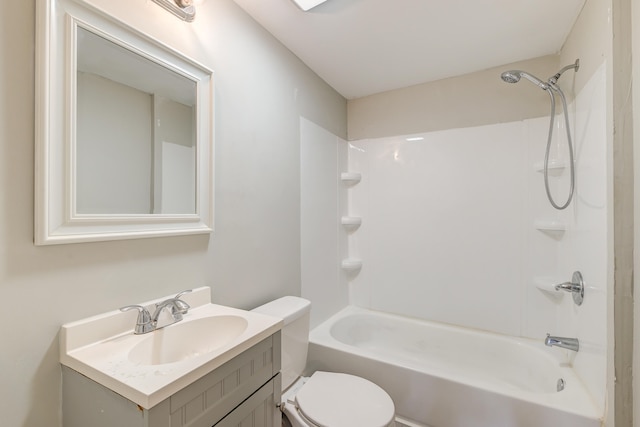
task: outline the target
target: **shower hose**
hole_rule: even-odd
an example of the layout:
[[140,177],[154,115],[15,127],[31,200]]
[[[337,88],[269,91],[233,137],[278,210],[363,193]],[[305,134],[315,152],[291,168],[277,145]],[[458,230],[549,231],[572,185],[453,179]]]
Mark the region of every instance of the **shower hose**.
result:
[[[565,96],[561,89],[553,83],[549,83],[547,91],[551,99],[551,110],[549,130],[544,162],[544,181],[546,193],[550,203],[555,209],[562,210],[568,207],[574,195],[575,181],[574,159],[572,139],[570,129],[570,125],[568,116],[569,114]],[[558,93],[561,99],[563,108],[569,153],[570,177],[570,185],[569,194],[564,204],[560,204],[556,203],[551,193],[549,186],[548,172],[549,166],[549,158],[554,129],[555,107],[556,103],[555,98],[554,91]]]

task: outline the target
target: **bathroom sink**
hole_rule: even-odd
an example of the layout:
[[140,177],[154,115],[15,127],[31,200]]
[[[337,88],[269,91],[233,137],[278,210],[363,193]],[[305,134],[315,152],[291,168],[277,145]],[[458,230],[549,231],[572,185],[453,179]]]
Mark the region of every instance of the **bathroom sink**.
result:
[[144,339],[132,348],[128,356],[129,360],[135,363],[143,365],[157,365],[178,362],[209,353],[231,342],[239,336],[247,329],[248,323],[245,318],[235,315],[221,315],[201,318],[190,321],[181,322],[162,329],[157,330],[146,335]]
[[[277,332],[282,327],[282,319],[266,315],[211,303],[210,287],[200,287],[181,297],[190,307],[182,320],[152,332],[141,334],[135,334],[137,312],[115,310],[62,325],[60,335],[60,361],[64,365],[145,408],[151,408]],[[155,305],[175,296],[171,295],[138,304],[150,310],[155,310]]]

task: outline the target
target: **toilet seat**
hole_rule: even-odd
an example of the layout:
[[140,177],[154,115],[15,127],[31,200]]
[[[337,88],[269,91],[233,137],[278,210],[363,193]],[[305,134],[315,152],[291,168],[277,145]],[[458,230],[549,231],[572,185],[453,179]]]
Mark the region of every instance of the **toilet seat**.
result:
[[395,410],[393,402],[389,395],[381,388],[375,384],[363,378],[347,374],[316,371],[296,394],[295,400],[296,406],[301,415],[316,426],[327,427],[351,427],[355,426],[372,427],[385,427],[390,425],[394,422]]

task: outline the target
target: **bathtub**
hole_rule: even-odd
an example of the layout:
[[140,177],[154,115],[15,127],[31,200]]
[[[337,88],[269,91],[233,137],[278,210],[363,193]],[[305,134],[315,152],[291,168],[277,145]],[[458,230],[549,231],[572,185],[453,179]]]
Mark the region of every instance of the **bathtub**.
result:
[[[349,373],[369,379],[384,388],[393,398],[400,422],[412,426],[449,427],[601,427],[602,411],[595,404],[566,360],[566,350],[546,348],[541,340],[522,339],[431,322],[421,321],[349,306],[310,332],[308,370],[323,370]],[[558,379],[564,380],[564,390],[557,391]]]

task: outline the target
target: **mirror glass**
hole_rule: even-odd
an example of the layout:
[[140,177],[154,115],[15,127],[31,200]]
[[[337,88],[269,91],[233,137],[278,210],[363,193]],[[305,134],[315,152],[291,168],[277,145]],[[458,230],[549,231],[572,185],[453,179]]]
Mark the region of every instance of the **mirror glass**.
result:
[[77,37],[75,194],[76,214],[195,214],[196,188],[196,159],[195,126],[196,82],[85,29],[78,26]]
[[34,243],[40,245],[208,233],[213,230],[214,147],[213,140],[213,71],[147,34],[142,33],[100,10],[77,0],[57,0],[37,2],[36,69],[37,76],[35,218]]

